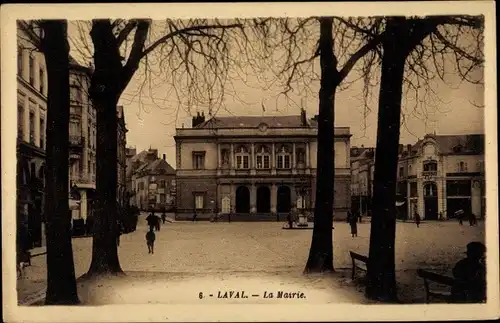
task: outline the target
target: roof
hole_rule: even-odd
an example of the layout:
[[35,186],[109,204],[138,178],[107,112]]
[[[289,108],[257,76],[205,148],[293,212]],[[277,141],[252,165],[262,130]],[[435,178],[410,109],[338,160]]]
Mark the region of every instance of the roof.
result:
[[484,154],[485,145],[484,140],[484,134],[451,135],[438,135],[428,134],[422,139],[418,141],[412,147],[412,151],[417,151],[421,148],[423,144],[426,139],[430,138],[434,139],[437,143],[442,154],[448,155],[459,154]]
[[196,126],[195,128],[216,128],[220,129],[241,128],[258,128],[263,123],[267,124],[268,127],[273,128],[293,128],[304,127],[301,121],[301,115],[291,115],[289,116],[230,116],[214,117]]
[[149,163],[148,163],[144,169],[144,171],[156,173],[161,172],[162,174],[166,174],[175,175],[175,169],[168,164],[168,162],[163,159],[158,159]]

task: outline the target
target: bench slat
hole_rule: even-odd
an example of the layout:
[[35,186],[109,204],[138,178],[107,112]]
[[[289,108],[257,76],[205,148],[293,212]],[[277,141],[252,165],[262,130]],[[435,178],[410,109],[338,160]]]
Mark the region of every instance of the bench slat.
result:
[[361,255],[353,252],[351,250],[350,253],[351,258],[353,258],[357,260],[363,261],[363,262],[367,263],[369,258],[366,256]]
[[431,281],[445,285],[451,286],[455,283],[455,279],[449,276],[447,276],[435,273],[420,269],[418,269],[417,272],[418,276],[422,278],[427,279]]

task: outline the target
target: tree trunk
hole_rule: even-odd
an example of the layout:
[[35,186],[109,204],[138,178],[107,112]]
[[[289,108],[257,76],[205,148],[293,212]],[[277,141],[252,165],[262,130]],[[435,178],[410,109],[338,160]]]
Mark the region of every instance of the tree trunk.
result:
[[334,194],[334,156],[333,152],[334,140],[334,111],[335,93],[338,83],[338,73],[336,67],[336,60],[333,51],[332,28],[332,18],[328,17],[323,17],[320,22],[320,53],[321,75],[321,85],[319,96],[318,135],[317,168],[317,176],[314,218],[314,224],[312,241],[308,260],[304,272],[330,272],[334,270],[333,265],[333,251],[332,232],[333,216]]
[[91,32],[94,48],[94,54],[95,70],[92,76],[90,91],[91,100],[97,111],[96,180],[97,202],[97,210],[95,220],[93,240],[92,262],[87,275],[93,275],[107,273],[123,273],[119,263],[116,237],[118,232],[117,187],[117,129],[118,125],[117,112],[117,103],[120,95],[124,89],[123,85],[122,66],[117,44],[109,20],[94,20]]
[[391,302],[397,300],[395,272],[395,246],[396,212],[395,204],[396,200],[396,190],[398,155],[398,148],[400,133],[400,126],[401,104],[405,61],[408,55],[407,42],[409,35],[407,31],[405,18],[394,18],[388,22],[387,29],[390,36],[383,41],[383,47],[382,70],[379,99],[379,108],[374,179],[374,189],[372,203],[372,212],[369,257],[366,294],[368,298]]
[[68,163],[69,155],[69,101],[70,97],[69,84],[69,45],[67,39],[67,22],[63,20],[51,20],[40,23],[44,33],[40,44],[46,60],[48,84],[46,164],[47,165],[46,174],[45,205],[47,249],[47,289],[45,303],[53,305],[67,305],[79,303],[75,275],[70,228],[70,217],[68,217],[69,203],[68,197],[69,187]]
[[98,198],[98,207],[94,226],[92,260],[88,274],[117,273],[122,272],[118,257],[118,253],[116,239],[118,227],[117,224],[117,178],[117,125],[116,102],[112,98],[108,100],[93,101],[97,109],[97,116],[96,175],[97,180],[96,187]]

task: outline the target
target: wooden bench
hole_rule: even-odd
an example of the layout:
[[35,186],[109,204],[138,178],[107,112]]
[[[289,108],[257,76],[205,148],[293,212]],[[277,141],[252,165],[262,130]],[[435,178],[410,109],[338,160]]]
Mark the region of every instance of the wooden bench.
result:
[[417,269],[417,275],[424,279],[424,283],[426,294],[426,303],[430,302],[431,297],[443,300],[450,301],[451,296],[451,292],[445,292],[431,291],[429,286],[429,282],[434,282],[438,284],[447,286],[452,287],[455,283],[455,279],[449,276],[442,275],[437,273],[427,271],[422,269]]
[[[359,269],[365,272],[367,271],[368,257],[366,256],[361,255],[354,252],[350,251],[350,255],[352,260],[352,280],[354,280],[356,275],[356,269]],[[361,262],[365,264],[365,267],[360,267],[360,266],[356,264],[356,260]]]

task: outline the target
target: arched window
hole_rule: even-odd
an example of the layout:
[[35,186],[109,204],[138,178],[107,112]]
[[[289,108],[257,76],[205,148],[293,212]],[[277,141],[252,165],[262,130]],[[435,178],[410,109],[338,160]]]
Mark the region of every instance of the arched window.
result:
[[270,167],[270,152],[269,148],[263,145],[258,148],[258,149],[256,153],[256,168],[259,169],[269,169]]
[[291,162],[290,164],[291,157],[289,149],[284,145],[282,145],[278,151],[277,155],[276,156],[276,167],[279,169],[289,169],[291,166]]
[[246,147],[242,145],[243,146],[238,147],[235,154],[236,160],[236,168],[239,169],[248,169],[249,167],[249,160],[250,156]]
[[424,190],[424,196],[427,197],[437,196],[437,188],[436,184],[432,183],[428,183],[430,184],[425,185]]
[[437,171],[437,162],[433,160],[429,160],[431,161],[425,161],[423,165],[423,168],[425,172],[436,171]]

